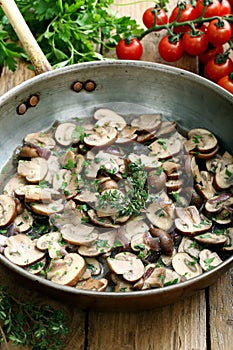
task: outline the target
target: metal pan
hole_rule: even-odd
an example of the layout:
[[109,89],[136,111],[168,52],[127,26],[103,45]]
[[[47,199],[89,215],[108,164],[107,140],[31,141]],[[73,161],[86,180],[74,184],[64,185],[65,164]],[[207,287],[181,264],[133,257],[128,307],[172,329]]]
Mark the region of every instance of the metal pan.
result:
[[[5,166],[13,151],[21,142],[25,135],[31,132],[48,129],[55,120],[63,121],[75,117],[86,117],[92,115],[97,108],[101,107],[110,108],[123,115],[160,112],[170,120],[174,120],[184,129],[199,127],[207,128],[218,136],[221,146],[232,153],[233,149],[232,135],[233,123],[233,96],[215,84],[195,74],[176,68],[163,65],[143,62],[123,61],[107,61],[103,62],[84,63],[46,72],[31,79],[14,88],[0,98],[0,183],[4,182],[12,170]],[[134,292],[97,292],[80,290],[70,287],[58,285],[31,274],[11,263],[1,254],[0,262],[10,269],[19,283],[23,283],[33,289],[38,289],[42,292],[50,294],[57,298],[74,303],[82,308],[87,308],[103,310],[144,310],[172,303],[212,284],[233,264],[233,255],[216,268],[195,278],[185,282],[165,288]],[[28,101],[31,96],[37,96],[40,102],[34,107],[28,107],[23,115],[18,113],[19,105],[28,106]],[[82,83],[82,89],[78,92],[72,88],[76,82]],[[93,82],[95,87],[92,91],[87,90],[88,82]]]

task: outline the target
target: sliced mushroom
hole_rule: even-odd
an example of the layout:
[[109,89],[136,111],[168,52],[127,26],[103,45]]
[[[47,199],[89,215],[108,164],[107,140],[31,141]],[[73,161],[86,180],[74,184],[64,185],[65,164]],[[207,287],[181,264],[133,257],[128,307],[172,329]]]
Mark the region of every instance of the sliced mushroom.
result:
[[0,247],[3,247],[7,245],[7,241],[8,237],[2,234],[0,234]]
[[156,132],[156,134],[155,134],[157,138],[165,137],[166,136],[176,131],[176,123],[174,122],[167,121],[163,121],[159,128]]
[[43,258],[45,254],[45,253],[37,249],[33,241],[25,234],[17,234],[19,235],[12,236],[7,239],[7,246],[4,250],[4,253],[5,257],[13,263],[19,266],[25,266],[30,265]]
[[173,204],[159,204],[155,202],[152,202],[148,207],[146,213],[146,215],[148,219],[154,226],[159,228],[165,231],[169,231],[172,228],[174,220],[174,208]]
[[16,228],[18,232],[22,233],[26,232],[30,230],[33,224],[33,218],[30,212],[25,208],[24,208],[23,212],[16,217],[14,221]]
[[89,257],[87,257],[85,258],[86,262],[86,269],[89,269],[91,271],[91,275],[94,276],[96,276],[100,274],[101,272],[101,265],[99,261],[97,259]]
[[181,276],[176,272],[170,269],[166,268],[165,271],[164,285],[163,285],[164,287],[176,284],[181,282],[182,280]]
[[53,188],[56,190],[62,190],[62,191],[65,195],[67,199],[69,199],[75,196],[76,196],[78,189],[78,185],[77,174],[73,171],[65,169],[60,169],[57,173],[55,177],[53,179]]
[[206,232],[206,233],[196,236],[195,239],[198,243],[205,245],[223,245],[225,242],[226,244],[227,239],[226,235],[222,234],[216,234],[212,232]]
[[111,279],[114,284],[115,284],[114,288],[114,292],[128,292],[133,290],[133,285],[125,280],[120,276],[119,276],[114,273],[111,274]]
[[186,278],[184,279],[188,280],[202,274],[202,269],[200,265],[198,264],[197,260],[193,258],[186,253],[178,253],[173,257],[172,261],[172,265],[174,269],[180,276]]
[[160,160],[164,160],[172,158],[172,157],[180,152],[182,148],[182,142],[178,133],[176,133],[170,137],[165,139],[161,138],[158,139],[151,144],[149,146],[150,151],[151,149],[150,155],[156,155],[156,157]]
[[64,240],[65,241],[71,244],[78,245],[89,245],[98,239],[99,235],[97,231],[95,230],[93,226],[89,226],[82,223],[81,223],[77,225],[70,224],[66,224],[62,227],[60,231]]
[[133,153],[130,153],[128,156],[128,160],[133,163],[140,161],[140,162],[145,169],[155,169],[159,167],[160,167],[161,164],[155,156],[147,156],[143,154],[137,155]]
[[213,184],[215,188],[219,191],[223,190],[224,191],[230,189],[231,186],[233,186],[233,164],[229,164],[222,170],[216,173],[214,177]]
[[34,275],[37,275],[41,273],[44,269],[46,265],[46,258],[44,258],[30,265],[25,267],[24,269],[30,273]]
[[110,126],[106,127],[97,127],[89,133],[89,135],[84,137],[84,140],[85,144],[91,147],[101,147],[110,145],[116,140],[117,136],[117,130],[114,128]]
[[56,213],[63,211],[64,207],[64,206],[61,200],[57,200],[50,203],[38,203],[34,202],[30,203],[30,207],[32,211],[38,214],[46,216],[50,216]]
[[233,197],[231,193],[226,193],[224,192],[207,200],[205,206],[206,211],[209,213],[215,213],[227,206],[232,206],[233,204]]
[[64,247],[63,246],[61,242],[61,233],[57,231],[53,232],[50,232],[45,234],[38,238],[37,242],[36,243],[37,248],[42,251],[47,250],[48,250],[49,256],[53,259],[61,257],[61,256],[65,254],[60,250]]
[[59,198],[60,197],[60,193],[54,189],[53,188],[45,187],[41,187],[38,185],[24,185],[26,186],[21,186],[17,189],[15,189],[15,195],[20,197],[24,197],[24,201],[27,202],[39,202],[50,203],[55,199]]
[[143,276],[144,272],[144,266],[141,260],[137,258],[137,256],[136,255],[129,252],[118,253],[114,258],[109,257],[107,258],[107,262],[109,267],[114,273],[122,275],[125,280],[129,282],[134,282],[138,280]]
[[96,225],[106,228],[118,228],[121,226],[118,224],[114,224],[110,219],[106,218],[99,218],[96,214],[95,210],[91,209],[87,211],[87,213],[90,219],[90,221]]
[[86,168],[85,175],[86,173],[87,178],[91,178],[96,179],[98,171],[101,169],[111,173],[116,174],[119,170],[119,166],[117,162],[118,157],[115,156],[101,150],[96,155],[93,160],[89,162]]
[[112,249],[114,245],[116,235],[116,231],[114,230],[110,230],[99,234],[98,238],[90,245],[88,246],[81,245],[78,249],[79,254],[86,257],[93,257],[110,252]]
[[131,238],[135,235],[140,234],[144,235],[145,232],[148,232],[149,228],[149,227],[146,222],[144,217],[142,216],[137,216],[135,217],[130,219],[122,229],[124,230],[124,234],[128,241],[131,241]]
[[4,194],[0,195],[0,227],[4,227],[8,225],[13,222],[17,214],[17,210],[16,203],[14,199],[14,198],[7,194]]
[[25,178],[17,174],[10,178],[10,179],[6,184],[3,189],[3,194],[14,195],[15,190],[20,187],[25,185],[27,183]]
[[204,271],[209,271],[211,270],[217,266],[222,263],[222,261],[216,252],[213,252],[207,249],[205,249],[201,251],[199,257],[200,265]]
[[136,127],[140,130],[153,131],[159,128],[162,122],[161,121],[161,114],[144,114],[140,116],[139,117],[132,120],[131,125],[132,127]]
[[86,264],[84,259],[79,254],[75,253],[68,253],[68,254],[63,257],[65,258],[51,260],[47,274],[47,279],[52,281],[53,282],[63,285],[71,286],[75,286],[85,270]]
[[226,232],[227,240],[224,245],[223,248],[223,250],[228,252],[233,251],[233,227],[229,227],[231,228],[227,228]]
[[54,136],[57,143],[62,146],[70,146],[73,142],[74,138],[73,137],[73,133],[76,127],[76,124],[70,122],[66,122],[59,125],[58,126],[56,129]]
[[150,264],[146,266],[144,275],[134,286],[134,288],[144,290],[152,288],[161,288],[163,287],[165,278],[166,270],[164,267],[155,268],[154,265]]
[[87,280],[81,281],[77,283],[76,288],[79,289],[89,290],[101,292],[105,291],[108,285],[108,280],[104,278],[98,279],[88,278]]
[[150,186],[152,187],[151,192],[155,192],[154,191],[158,192],[162,190],[165,186],[167,179],[165,172],[163,170],[159,170],[162,168],[159,168],[155,170],[152,170],[148,173],[147,180]]
[[35,158],[32,158],[32,159],[28,161],[24,160],[19,160],[18,165],[17,172],[18,170],[18,175],[25,177],[28,182],[33,183],[37,183],[41,181],[46,177],[48,170],[48,164],[46,159],[39,157]]
[[129,126],[131,125],[126,125],[123,130],[118,133],[118,137],[115,142],[117,144],[124,144],[130,142],[131,142],[137,139],[137,133],[136,135],[137,128],[135,127]]
[[199,234],[199,233],[208,231],[211,227],[212,226],[212,222],[199,213],[196,207],[194,206],[190,206],[186,208],[176,207],[176,211],[178,218],[175,219],[175,223],[177,230],[183,234],[187,235],[192,236]]
[[75,205],[75,208],[64,208],[64,211],[61,213],[56,213],[50,216],[50,224],[55,226],[56,227],[60,230],[65,224],[68,224],[79,225],[83,217],[83,216],[80,210],[77,209]]
[[199,152],[204,153],[209,153],[214,149],[215,149],[218,143],[217,139],[216,138],[213,133],[208,130],[201,128],[195,128],[197,129],[193,129],[188,132],[188,137],[193,143],[193,149],[196,148]]
[[173,244],[173,240],[169,234],[164,230],[159,228],[151,227],[150,228],[150,234],[151,232],[152,236],[160,238],[159,239],[159,243],[162,251],[165,255],[170,256],[172,255],[173,249],[174,248]]
[[29,148],[31,144],[35,145],[39,145],[40,147],[52,149],[55,147],[56,143],[51,134],[52,133],[47,133],[40,132],[36,133],[31,133],[27,135],[24,139],[25,144],[29,144]]
[[86,204],[95,203],[97,200],[98,192],[93,192],[87,189],[87,188],[83,188],[79,190],[79,192],[73,199],[83,203],[88,203]]
[[215,190],[213,186],[213,175],[206,171],[200,171],[200,173],[199,173],[201,177],[199,180],[199,183],[195,185],[195,188],[198,193],[204,198],[208,200],[208,199],[213,197],[215,194]]
[[119,115],[115,113],[110,113],[100,118],[96,124],[96,126],[101,127],[106,126],[104,127],[109,126],[115,128],[119,131],[121,131],[125,128],[126,124],[126,122],[124,118]]
[[38,157],[39,155],[39,153],[37,149],[35,148],[33,148],[29,146],[23,146],[20,148],[19,157],[24,158],[31,158]]
[[94,116],[93,116],[95,120],[101,120],[103,118],[107,117],[118,118],[120,115],[112,110],[107,108],[101,108],[97,109],[94,113]]
[[182,239],[180,244],[179,245],[178,252],[184,252],[190,255],[190,256],[195,258],[198,259],[201,249],[196,241],[193,240],[186,236],[185,235]]

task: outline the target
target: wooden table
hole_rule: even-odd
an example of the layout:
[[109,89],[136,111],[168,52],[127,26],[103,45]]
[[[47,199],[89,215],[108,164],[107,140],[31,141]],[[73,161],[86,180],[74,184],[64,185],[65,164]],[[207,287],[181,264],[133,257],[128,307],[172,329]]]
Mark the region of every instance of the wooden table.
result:
[[[107,312],[81,311],[76,307],[71,307],[64,301],[63,305],[70,318],[70,327],[71,331],[66,341],[65,350],[72,350],[229,350],[233,348],[233,308],[232,299],[233,269],[226,273],[212,286],[184,300],[171,305],[154,310],[141,312]],[[27,289],[22,285],[16,284],[13,275],[4,266],[0,266],[0,284],[9,286],[9,291],[22,300],[31,300],[35,302],[45,302],[60,308],[60,303],[52,298]],[[0,95],[21,82],[34,75],[21,63],[15,74],[4,69],[0,81]],[[159,34],[152,34],[143,40],[144,50],[143,60],[161,62],[156,51],[156,43],[159,38]],[[140,23],[143,10],[152,5],[146,2],[127,6],[116,6],[117,11],[122,14],[128,14],[137,19]],[[197,73],[198,66],[196,59],[186,56],[176,63],[177,66]],[[124,0],[116,0],[117,5],[124,3]],[[176,2],[171,0],[170,7]]]

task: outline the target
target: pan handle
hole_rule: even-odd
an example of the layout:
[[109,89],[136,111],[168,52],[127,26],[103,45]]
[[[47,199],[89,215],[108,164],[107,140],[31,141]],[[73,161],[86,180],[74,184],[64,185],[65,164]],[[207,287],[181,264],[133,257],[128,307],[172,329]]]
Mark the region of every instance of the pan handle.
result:
[[31,62],[35,69],[35,73],[40,74],[52,70],[51,66],[30,30],[26,23],[17,6],[14,0],[0,0],[0,5],[3,11],[7,17],[15,31],[20,41],[28,55]]

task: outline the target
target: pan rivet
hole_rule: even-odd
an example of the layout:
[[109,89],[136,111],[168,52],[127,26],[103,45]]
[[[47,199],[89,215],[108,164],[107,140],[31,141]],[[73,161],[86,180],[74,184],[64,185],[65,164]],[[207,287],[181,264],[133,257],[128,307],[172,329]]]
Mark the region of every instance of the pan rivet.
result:
[[89,92],[91,92],[95,90],[96,86],[95,82],[94,82],[90,80],[88,81],[86,81],[84,85],[84,89]]
[[32,95],[32,97],[31,95],[28,101],[28,102],[31,107],[35,107],[38,103],[39,101],[39,97],[36,95]]
[[27,105],[24,103],[20,104],[17,108],[17,112],[19,115],[23,115],[27,110]]
[[72,87],[72,89],[76,92],[77,92],[81,91],[83,87],[83,83],[79,81],[78,81],[74,83]]

